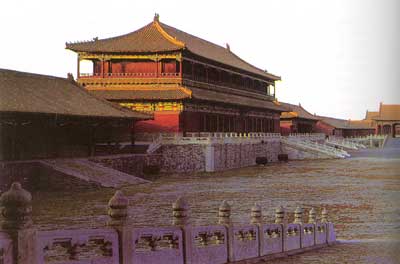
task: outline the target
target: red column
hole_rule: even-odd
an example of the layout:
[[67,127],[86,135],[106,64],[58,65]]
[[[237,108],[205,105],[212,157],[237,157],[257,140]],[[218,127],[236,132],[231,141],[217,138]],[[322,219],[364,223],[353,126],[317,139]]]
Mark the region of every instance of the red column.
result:
[[78,55],[77,62],[77,80],[80,76],[80,59]]
[[161,70],[162,65],[161,67],[161,61],[159,60],[157,61],[156,62],[157,66],[155,67],[157,68],[156,71],[156,77],[158,78],[160,74]]
[[180,77],[184,76],[182,75],[183,73],[183,59],[179,62],[180,66],[179,64],[180,70],[179,68]]
[[104,78],[104,62],[101,58],[100,63],[100,76]]

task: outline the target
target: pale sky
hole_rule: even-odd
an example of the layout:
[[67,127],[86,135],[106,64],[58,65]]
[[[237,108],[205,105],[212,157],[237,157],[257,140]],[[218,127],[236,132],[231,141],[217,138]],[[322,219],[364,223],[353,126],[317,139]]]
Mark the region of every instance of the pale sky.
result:
[[95,37],[103,38],[121,35],[135,30],[151,22],[155,12],[160,13],[160,21],[184,31],[222,46],[228,43],[233,52],[253,65],[282,77],[282,83],[278,85],[277,96],[279,100],[296,104],[300,103],[312,113],[347,119],[362,119],[366,110],[378,110],[379,102],[400,104],[400,0],[290,0],[230,1],[205,0],[197,1],[137,1],[103,0],[87,1],[71,0],[65,1],[45,0],[41,1],[25,0],[3,0],[0,6],[0,68],[11,69],[64,77],[71,71],[76,77],[76,54],[65,49],[65,41],[89,40]]

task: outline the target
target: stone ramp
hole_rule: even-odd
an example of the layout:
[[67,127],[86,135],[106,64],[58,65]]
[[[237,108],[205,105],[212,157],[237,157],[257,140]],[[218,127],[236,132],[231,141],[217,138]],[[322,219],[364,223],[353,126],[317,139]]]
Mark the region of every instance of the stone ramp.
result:
[[148,183],[149,181],[143,179],[123,172],[106,167],[94,162],[89,161],[85,159],[54,159],[50,160],[43,160],[39,162],[48,168],[69,176],[74,177],[86,182],[95,184],[103,187],[107,187],[118,188],[125,185],[139,184],[144,183]]

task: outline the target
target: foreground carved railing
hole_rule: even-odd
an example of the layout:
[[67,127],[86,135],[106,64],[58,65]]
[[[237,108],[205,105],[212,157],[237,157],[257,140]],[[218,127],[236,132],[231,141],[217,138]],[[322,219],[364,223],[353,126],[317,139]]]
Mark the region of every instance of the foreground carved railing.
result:
[[183,198],[178,198],[172,207],[173,225],[168,227],[136,228],[131,227],[127,220],[128,199],[118,190],[110,200],[108,213],[109,219],[106,228],[45,231],[39,231],[33,227],[31,219],[31,195],[21,187],[20,183],[13,183],[9,191],[2,194],[0,199],[2,207],[2,230],[0,234],[0,263],[15,264],[40,264],[44,263],[53,264],[87,264],[91,263],[102,264],[141,264],[145,263],[180,264],[215,264],[234,263],[242,261],[250,263],[302,252],[329,245],[334,244],[336,240],[333,224],[328,222],[326,209],[322,210],[321,221],[317,221],[315,209],[310,209],[308,223],[303,223],[303,210],[299,207],[294,211],[294,223],[289,223],[284,207],[278,207],[275,212],[275,223],[263,223],[261,207],[256,204],[251,208],[251,219],[250,224],[233,224],[231,216],[231,206],[224,200],[218,210],[218,224],[205,226],[193,226],[191,222],[189,206]]

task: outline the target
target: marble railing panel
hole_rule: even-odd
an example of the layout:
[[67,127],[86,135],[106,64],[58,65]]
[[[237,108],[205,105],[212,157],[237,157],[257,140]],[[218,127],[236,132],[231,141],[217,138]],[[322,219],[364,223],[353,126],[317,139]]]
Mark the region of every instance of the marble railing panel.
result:
[[222,264],[228,262],[228,239],[226,227],[219,225],[214,226],[192,227],[190,230],[191,237],[190,241],[187,241],[186,246],[190,246],[190,250],[191,254],[190,259],[192,264]]
[[236,261],[258,257],[259,255],[259,231],[257,225],[241,225],[239,226],[233,226],[229,228],[229,234],[232,236],[228,239],[230,240],[229,255],[233,257],[229,261]]
[[289,224],[284,227],[284,251],[294,250],[295,249],[299,249],[301,246],[301,240],[300,242],[301,237],[300,232],[301,232],[301,228],[300,224]]
[[326,224],[327,226],[327,243],[330,244],[334,243],[336,240],[336,234],[335,232],[333,223],[330,223],[330,222]]
[[8,234],[4,232],[0,232],[0,264],[11,264],[15,263],[13,262],[12,247],[13,249],[12,241]]
[[320,223],[320,222],[315,224],[315,243],[316,245],[325,244],[327,243],[327,227],[326,223]]
[[303,248],[310,247],[315,245],[315,228],[314,224],[302,224],[301,227],[301,233],[302,231],[301,238],[301,247]]
[[[131,233],[131,243],[132,247],[131,250],[132,258],[128,257],[129,263],[136,264],[154,263],[173,264],[183,264],[184,262],[182,230],[178,227],[166,227],[164,228],[143,228],[133,229]],[[130,252],[128,252],[129,257]]]
[[260,227],[260,255],[263,256],[276,253],[281,253],[283,250],[283,240],[282,225],[280,224],[265,224]]
[[119,248],[118,235],[116,231],[111,229],[80,229],[78,230],[37,231],[36,255],[37,259],[36,263],[40,264],[45,263],[57,264],[61,263],[66,264],[119,264]]

